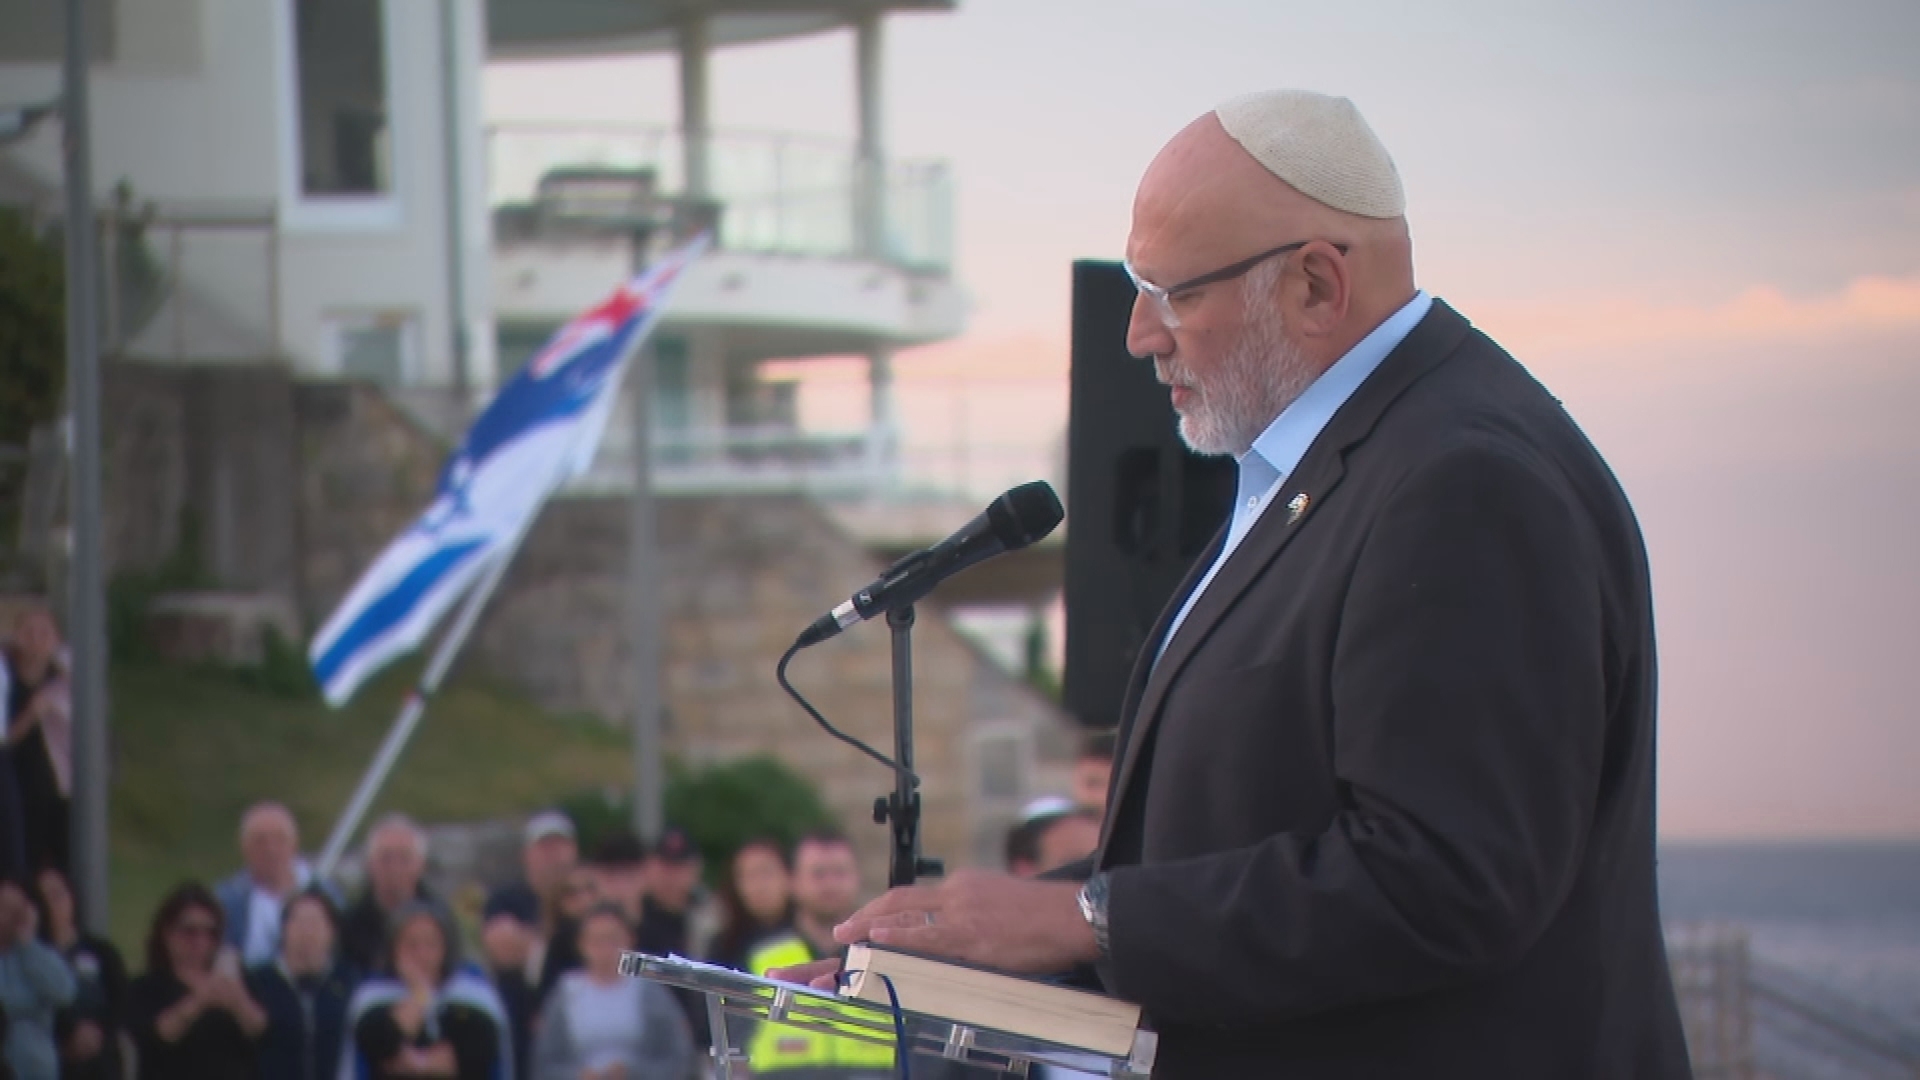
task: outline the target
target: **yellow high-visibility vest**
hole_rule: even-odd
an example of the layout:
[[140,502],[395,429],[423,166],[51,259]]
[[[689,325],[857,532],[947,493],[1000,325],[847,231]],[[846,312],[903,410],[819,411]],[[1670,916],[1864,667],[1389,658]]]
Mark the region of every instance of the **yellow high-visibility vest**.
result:
[[[750,1069],[755,1076],[780,1070],[838,1067],[887,1070],[894,1065],[894,1049],[886,1045],[763,1022],[758,1025],[747,1046]],[[777,938],[754,950],[747,959],[751,974],[764,977],[769,970],[809,963],[817,958],[812,948],[798,933]]]

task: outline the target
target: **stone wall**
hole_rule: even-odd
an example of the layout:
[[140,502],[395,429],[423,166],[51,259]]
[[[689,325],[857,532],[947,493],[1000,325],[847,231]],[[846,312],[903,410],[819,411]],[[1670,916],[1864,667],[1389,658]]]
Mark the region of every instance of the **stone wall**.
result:
[[377,390],[361,383],[299,383],[297,397],[297,447],[301,465],[297,483],[301,541],[297,599],[310,628],[316,628],[380,552],[429,505],[449,449]]
[[137,364],[109,363],[104,366],[102,393],[102,545],[108,578],[124,570],[151,570],[164,562],[180,548],[187,484],[187,459],[183,393],[177,373]]
[[282,369],[250,366],[168,367],[116,361],[107,365],[103,389],[104,447],[103,502],[107,575],[156,569],[183,554],[211,584],[228,591],[271,595],[292,606],[309,628],[330,610],[374,556],[427,504],[446,449],[372,387],[360,384],[295,382]]
[[[667,750],[691,764],[772,753],[816,782],[856,841],[871,885],[884,881],[886,830],[870,823],[871,802],[892,783],[886,770],[821,731],[775,683],[774,664],[799,631],[874,576],[880,565],[803,497],[663,497],[657,505]],[[476,634],[468,662],[513,680],[550,707],[590,712],[615,722],[627,721],[638,683],[629,657],[628,504],[618,498],[567,498],[548,505]],[[923,607],[914,638],[916,767],[923,779],[925,850],[956,865],[995,861],[1002,832],[1025,798],[1048,779],[1032,766],[1036,752],[1062,750],[1063,717],[1042,699],[998,670],[934,609]],[[878,623],[860,626],[800,655],[789,669],[794,682],[834,725],[890,754],[892,748],[890,654],[887,630]],[[1013,762],[1013,774],[983,775],[983,757]]]

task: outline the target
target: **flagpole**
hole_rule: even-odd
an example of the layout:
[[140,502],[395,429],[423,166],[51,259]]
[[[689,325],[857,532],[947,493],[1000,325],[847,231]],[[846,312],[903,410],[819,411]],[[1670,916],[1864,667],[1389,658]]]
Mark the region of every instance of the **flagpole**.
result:
[[509,545],[499,552],[482,578],[468,595],[455,620],[443,636],[418,684],[409,694],[376,755],[334,827],[319,858],[316,873],[319,878],[329,877],[423,716],[429,699],[439,686],[501,581],[536,515],[532,515],[513,536]]

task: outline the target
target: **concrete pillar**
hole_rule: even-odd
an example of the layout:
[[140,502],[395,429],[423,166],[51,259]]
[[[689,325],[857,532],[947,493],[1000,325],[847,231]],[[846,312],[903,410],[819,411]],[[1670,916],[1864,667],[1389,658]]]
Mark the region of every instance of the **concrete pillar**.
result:
[[854,193],[854,216],[858,254],[880,260],[887,255],[885,239],[886,198],[882,95],[882,12],[870,9],[860,14],[854,23],[856,38],[856,86],[858,110],[858,138]]
[[709,163],[710,122],[708,60],[710,47],[707,21],[702,15],[691,15],[680,24],[678,34],[678,61],[680,81],[681,125],[684,148],[685,194],[695,197],[705,197],[711,194]]
[[868,372],[870,388],[870,422],[867,434],[867,456],[872,475],[881,488],[891,487],[898,475],[898,442],[899,428],[891,349],[879,346],[868,353]]

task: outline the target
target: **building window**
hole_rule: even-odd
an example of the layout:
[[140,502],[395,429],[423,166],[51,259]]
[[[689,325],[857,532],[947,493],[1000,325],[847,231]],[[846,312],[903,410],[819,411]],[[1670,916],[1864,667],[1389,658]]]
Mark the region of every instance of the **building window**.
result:
[[331,317],[328,321],[330,344],[335,370],[344,377],[368,380],[387,386],[406,386],[418,368],[418,320],[406,313],[356,313]]
[[401,142],[395,129],[400,113],[393,96],[392,26],[389,0],[278,0],[283,18],[283,196],[287,221],[295,226],[391,228],[399,224],[394,155]]
[[669,432],[683,432],[691,426],[692,413],[689,362],[687,342],[683,337],[663,335],[656,338],[653,345],[655,365],[654,397],[652,404],[652,419],[659,429]]
[[389,113],[381,0],[295,0],[295,62],[299,112],[302,193],[308,196],[365,196],[391,192]]

